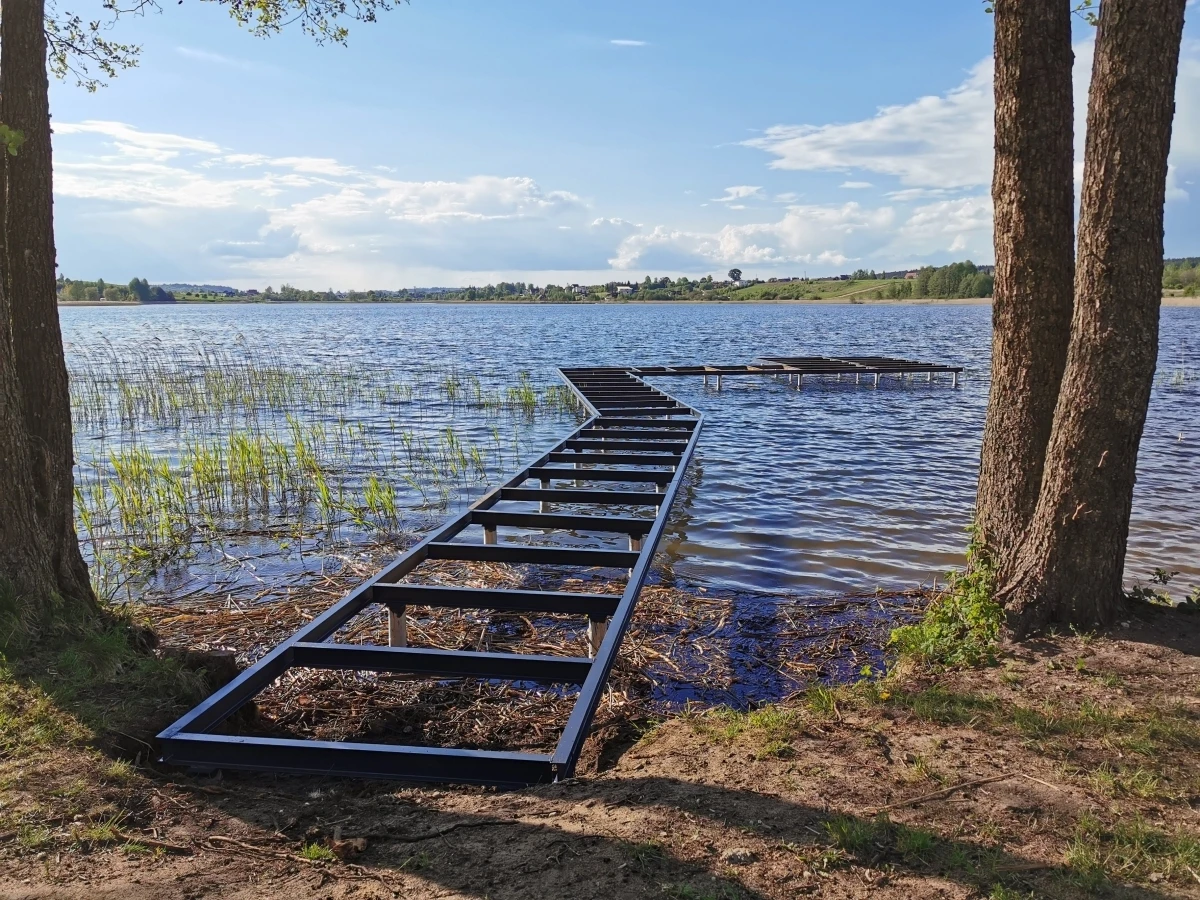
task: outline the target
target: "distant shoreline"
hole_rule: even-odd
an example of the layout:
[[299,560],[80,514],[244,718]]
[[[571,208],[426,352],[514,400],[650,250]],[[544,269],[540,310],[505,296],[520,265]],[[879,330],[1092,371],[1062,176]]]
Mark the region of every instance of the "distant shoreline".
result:
[[[670,301],[625,299],[562,301],[506,299],[468,301],[428,299],[357,301],[295,301],[233,298],[222,300],[177,300],[172,303],[142,303],[135,301],[58,301],[59,308],[88,307],[150,307],[246,305],[316,305],[333,306],[349,304],[390,305],[418,304],[470,306],[493,305],[544,305],[567,306],[616,305],[687,305],[694,306],[717,305],[788,305],[811,306],[836,305],[889,306],[968,306],[991,305],[991,298],[976,298],[880,299],[855,297],[835,298],[817,300],[803,299]],[[1164,296],[1161,303],[1165,307],[1200,307],[1200,297]]]

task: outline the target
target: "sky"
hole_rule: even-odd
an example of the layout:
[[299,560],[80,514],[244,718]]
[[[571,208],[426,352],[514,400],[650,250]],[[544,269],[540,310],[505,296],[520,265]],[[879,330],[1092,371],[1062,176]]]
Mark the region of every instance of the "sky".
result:
[[[143,47],[140,64],[92,94],[67,81],[51,84],[59,272],[85,280],[214,283],[256,289],[288,283],[303,288],[365,289],[523,281],[539,284],[639,280],[648,275],[720,276],[737,266],[749,277],[838,275],[858,268],[892,270],[965,259],[992,262],[990,184],[992,135],[991,20],[980,3],[946,0],[847,4],[805,0],[724,1],[410,0],[368,24],[351,23],[348,47],[317,45],[297,29],[263,40],[240,29],[217,2],[167,2],[161,13],[120,20],[106,36]],[[1180,71],[1166,214],[1166,255],[1200,256],[1200,2],[1191,0]],[[1081,21],[1076,26],[1076,133],[1080,159],[1093,29]]]

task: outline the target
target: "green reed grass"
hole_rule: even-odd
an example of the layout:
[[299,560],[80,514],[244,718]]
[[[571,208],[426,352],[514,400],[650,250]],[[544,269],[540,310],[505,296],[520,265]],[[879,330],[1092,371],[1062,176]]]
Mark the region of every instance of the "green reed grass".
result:
[[[351,541],[404,534],[409,515],[441,509],[515,466],[522,452],[518,426],[542,415],[579,417],[581,410],[565,387],[538,388],[529,373],[520,373],[514,386],[485,386],[477,376],[464,377],[453,369],[425,366],[398,373],[348,367],[312,367],[250,352],[242,340],[229,347],[199,347],[191,357],[153,341],[139,348],[136,359],[103,340],[94,346],[69,348],[72,408],[76,427],[78,468],[76,502],[81,540],[103,596],[131,595],[163,566],[182,560],[226,556],[224,547],[249,539],[276,542],[281,551],[308,535],[321,534]],[[473,443],[454,420],[462,412],[491,421],[488,441]]]

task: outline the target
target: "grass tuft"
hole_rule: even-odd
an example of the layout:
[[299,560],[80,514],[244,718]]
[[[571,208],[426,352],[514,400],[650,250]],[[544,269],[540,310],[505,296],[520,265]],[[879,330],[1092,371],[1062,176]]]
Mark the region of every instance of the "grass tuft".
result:
[[993,565],[974,536],[967,550],[967,568],[965,572],[948,572],[948,585],[930,604],[920,622],[895,629],[889,641],[901,657],[933,670],[991,664],[995,663],[995,646],[1000,633],[1003,616],[1002,607],[993,599],[995,575]]
[[337,858],[333,850],[324,845],[316,843],[310,843],[304,845],[298,854],[303,858],[310,861],[336,861]]

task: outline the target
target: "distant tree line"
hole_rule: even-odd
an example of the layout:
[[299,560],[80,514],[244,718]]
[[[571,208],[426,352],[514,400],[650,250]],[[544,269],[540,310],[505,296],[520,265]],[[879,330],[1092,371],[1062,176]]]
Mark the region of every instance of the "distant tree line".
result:
[[61,300],[80,302],[129,302],[133,301],[145,303],[164,302],[175,302],[175,296],[160,286],[151,286],[146,279],[133,278],[127,285],[108,284],[102,279],[91,281],[74,280],[59,275],[58,282],[58,295]]
[[980,271],[972,261],[968,260],[941,267],[925,267],[919,270],[914,285],[915,296],[923,298],[983,298],[992,296],[994,282],[993,275]]
[[1186,296],[1200,296],[1200,258],[1185,258],[1181,259],[1166,260],[1163,275],[1163,289],[1182,289]]

